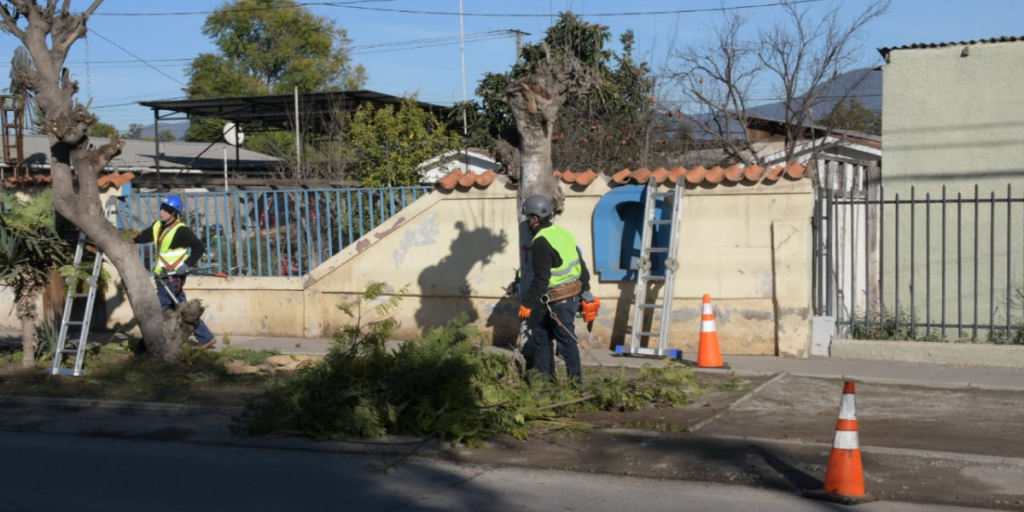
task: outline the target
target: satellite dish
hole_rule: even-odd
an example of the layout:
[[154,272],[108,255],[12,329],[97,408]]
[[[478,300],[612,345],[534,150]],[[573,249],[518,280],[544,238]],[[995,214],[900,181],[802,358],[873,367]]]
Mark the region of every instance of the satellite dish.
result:
[[223,129],[223,133],[225,142],[233,146],[240,146],[244,140],[244,134],[241,130],[241,128],[234,123],[228,122]]

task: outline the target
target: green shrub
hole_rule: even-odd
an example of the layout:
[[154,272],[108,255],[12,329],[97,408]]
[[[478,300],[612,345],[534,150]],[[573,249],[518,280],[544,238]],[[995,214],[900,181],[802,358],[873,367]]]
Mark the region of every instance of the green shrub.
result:
[[[322,363],[300,369],[293,378],[277,383],[261,399],[249,405],[241,420],[240,431],[255,435],[284,432],[296,433],[319,439],[405,435],[442,439],[474,446],[491,435],[504,434],[523,438],[539,427],[546,430],[579,427],[572,416],[579,411],[640,409],[652,403],[665,406],[681,406],[705,392],[689,368],[678,365],[661,368],[644,367],[636,379],[627,380],[624,368],[611,375],[589,380],[582,388],[564,381],[560,383],[544,379],[521,379],[510,356],[482,351],[477,342],[480,335],[463,314],[446,325],[427,332],[421,339],[405,343],[392,350],[385,344],[398,324],[389,315],[398,305],[397,298],[380,301],[384,285],[373,285],[358,302],[339,306],[356,321],[335,334],[335,343]],[[362,303],[376,301],[377,320],[363,323]]]

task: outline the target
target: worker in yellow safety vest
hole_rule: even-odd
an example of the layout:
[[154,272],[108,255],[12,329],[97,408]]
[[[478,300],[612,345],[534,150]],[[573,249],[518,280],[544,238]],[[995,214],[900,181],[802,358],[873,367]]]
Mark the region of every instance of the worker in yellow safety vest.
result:
[[[179,305],[188,302],[183,290],[186,276],[205,253],[205,245],[186,224],[179,219],[183,210],[183,202],[179,196],[167,196],[160,205],[160,219],[151,226],[137,235],[133,241],[138,244],[155,243],[155,262],[153,270],[158,279],[162,279],[167,286],[158,286],[157,291],[162,310],[166,311],[174,306],[175,299]],[[212,348],[216,341],[215,337],[201,319],[194,332],[196,340],[193,346],[201,349]],[[174,298],[168,293],[174,293]]]
[[601,303],[590,293],[590,274],[572,233],[563,227],[552,225],[553,208],[547,197],[534,195],[524,199],[522,210],[533,237],[528,255],[533,274],[532,281],[524,286],[518,318],[525,320],[530,334],[530,367],[541,374],[555,377],[555,364],[552,340],[557,344],[558,353],[565,361],[568,379],[578,385],[582,384],[581,363],[574,325],[576,313],[582,310],[584,321],[593,322]]

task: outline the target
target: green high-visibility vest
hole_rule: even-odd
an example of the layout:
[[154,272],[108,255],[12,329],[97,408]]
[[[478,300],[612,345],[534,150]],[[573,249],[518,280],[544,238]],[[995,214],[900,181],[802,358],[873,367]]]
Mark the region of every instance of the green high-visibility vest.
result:
[[173,222],[167,230],[163,232],[163,225],[162,221],[157,221],[153,227],[153,238],[157,252],[156,264],[154,270],[157,275],[162,274],[168,270],[174,271],[187,257],[189,253],[188,248],[172,248],[171,245],[177,230],[186,225],[182,222],[178,221]]
[[550,226],[542,229],[534,236],[533,241],[542,238],[546,239],[559,256],[562,262],[560,266],[552,269],[548,287],[552,288],[578,279],[582,272],[582,263],[576,247],[575,238],[568,230],[559,226]]

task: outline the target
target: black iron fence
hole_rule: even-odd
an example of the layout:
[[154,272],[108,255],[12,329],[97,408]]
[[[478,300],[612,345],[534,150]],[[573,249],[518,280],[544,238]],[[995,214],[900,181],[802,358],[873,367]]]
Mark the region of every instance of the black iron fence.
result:
[[815,315],[835,317],[838,335],[858,339],[900,339],[930,341],[979,341],[1024,344],[1024,197],[1013,197],[1024,190],[1007,185],[1004,191],[982,191],[975,185],[972,192],[949,192],[946,187],[923,193],[910,186],[899,193],[887,193],[875,179],[860,191],[821,189],[814,215],[813,299]]

